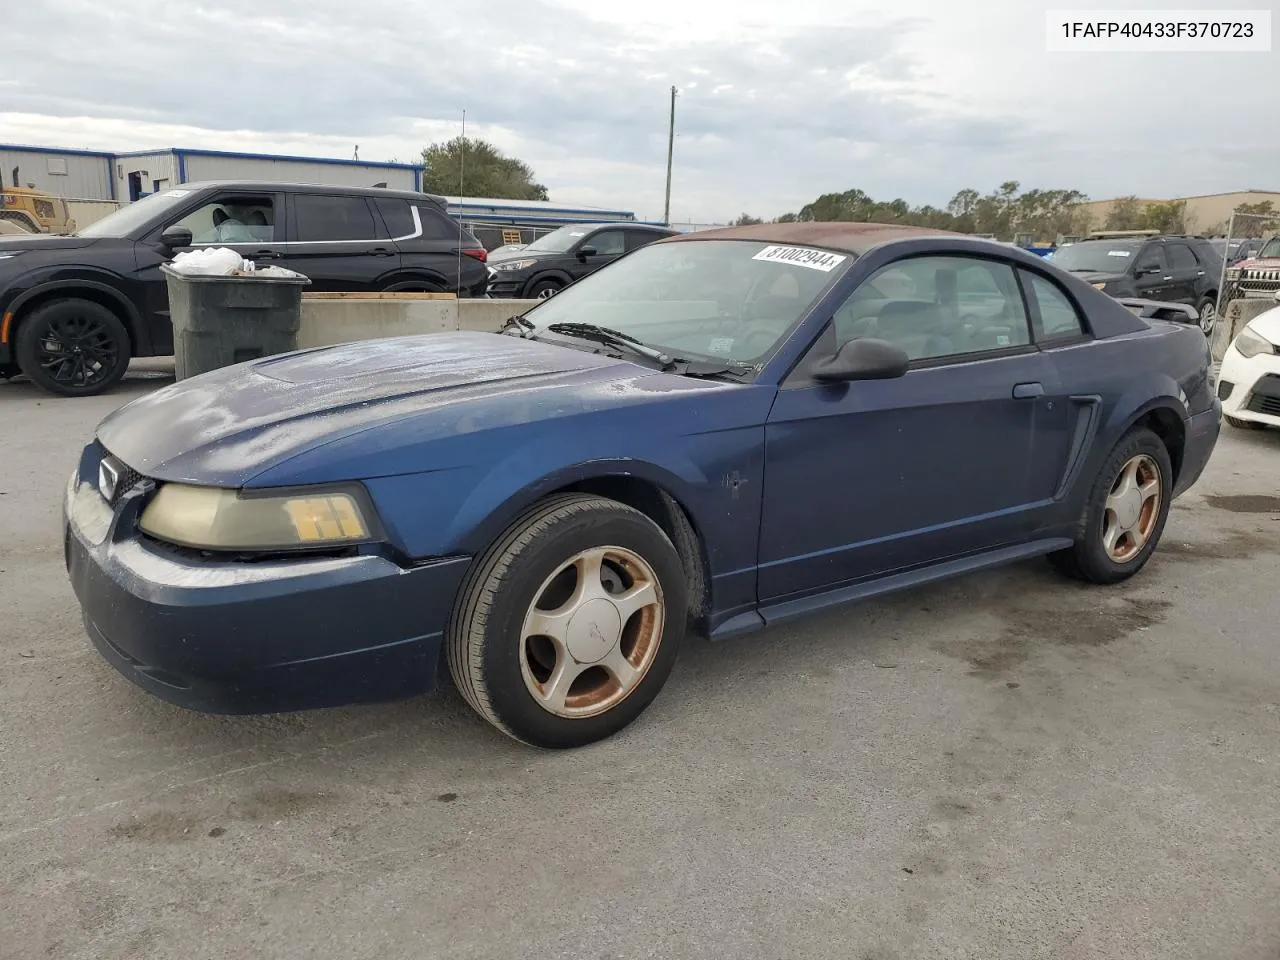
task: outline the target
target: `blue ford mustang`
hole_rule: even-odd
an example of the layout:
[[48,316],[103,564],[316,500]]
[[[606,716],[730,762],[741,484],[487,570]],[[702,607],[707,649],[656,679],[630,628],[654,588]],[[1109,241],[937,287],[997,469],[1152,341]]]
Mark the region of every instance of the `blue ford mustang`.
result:
[[1207,342],[1197,326],[1139,318],[1102,293],[1022,251],[940,232],[865,223],[749,226],[697,233],[650,244],[561,292],[497,332],[445,334],[359,343],[267,358],[180,382],[130,403],[102,422],[66,488],[65,559],[92,643],[122,673],[157,696],[200,711],[267,712],[385,699],[427,692],[445,665],[468,702],[495,726],[530,744],[565,748],[609,736],[636,718],[660,691],[687,629],[722,638],[836,604],[1042,554],[1065,574],[1094,583],[1117,583],[1142,569],[1159,540],[1172,500],[1197,480],[1219,435],[1220,404],[1209,387]]

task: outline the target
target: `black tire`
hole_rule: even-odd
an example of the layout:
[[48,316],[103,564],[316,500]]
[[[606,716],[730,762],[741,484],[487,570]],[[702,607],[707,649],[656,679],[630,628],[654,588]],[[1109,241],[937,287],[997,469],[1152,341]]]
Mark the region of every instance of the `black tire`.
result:
[[21,371],[19,367],[15,364],[0,364],[0,380],[8,380],[20,375]]
[[1211,337],[1218,319],[1216,312],[1217,305],[1216,296],[1205,296],[1197,303],[1196,308],[1199,318],[1199,325],[1206,337]]
[[[1069,577],[1095,584],[1114,584],[1129,579],[1145,566],[1161,537],[1170,509],[1173,473],[1170,457],[1162,440],[1146,427],[1134,427],[1122,438],[1105,461],[1089,494],[1084,513],[1078,526],[1077,537],[1072,547],[1049,555],[1049,560],[1058,571]],[[1132,557],[1121,563],[1109,556],[1103,542],[1106,502],[1123,469],[1132,459],[1144,455],[1150,458],[1159,469],[1160,499],[1154,524],[1144,544]]]
[[[685,571],[678,553],[662,529],[642,513],[615,501],[594,496],[564,495],[545,500],[525,513],[477,560],[462,587],[445,638],[449,667],[457,688],[476,712],[508,735],[530,745],[547,748],[573,748],[612,736],[636,719],[659,693],[673,666],[689,618]],[[546,588],[549,579],[580,553],[607,546],[631,551],[648,565],[655,576],[662,619],[652,634],[657,644],[635,686],[619,702],[592,716],[568,717],[551,712],[536,700],[526,679],[532,642],[524,639],[524,620]],[[591,668],[574,661],[575,675],[586,677]]]
[[[110,310],[92,301],[70,298],[49,302],[37,308],[20,322],[16,340],[16,358],[21,369],[36,385],[54,394],[74,397],[98,394],[115,385],[125,374],[130,358],[130,341],[124,325]],[[56,343],[58,350],[51,349]]]
[[1245,420],[1223,414],[1223,418],[1226,423],[1236,429],[1251,430],[1259,430],[1267,428],[1265,424],[1254,421]]
[[535,281],[530,285],[527,291],[527,298],[540,299],[552,296],[561,290],[564,285],[559,280],[548,278]]

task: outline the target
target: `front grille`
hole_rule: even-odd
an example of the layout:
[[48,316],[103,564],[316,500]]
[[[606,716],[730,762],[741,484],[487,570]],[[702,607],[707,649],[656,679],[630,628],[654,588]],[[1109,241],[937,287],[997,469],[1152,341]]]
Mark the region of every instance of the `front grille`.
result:
[[1235,385],[1226,381],[1219,381],[1217,389],[1217,395],[1219,400],[1226,401],[1231,395]]
[[1249,269],[1242,271],[1238,284],[1242,292],[1251,293],[1270,293],[1280,290],[1280,269]]
[[1254,394],[1245,409],[1251,412],[1280,417],[1280,398]]

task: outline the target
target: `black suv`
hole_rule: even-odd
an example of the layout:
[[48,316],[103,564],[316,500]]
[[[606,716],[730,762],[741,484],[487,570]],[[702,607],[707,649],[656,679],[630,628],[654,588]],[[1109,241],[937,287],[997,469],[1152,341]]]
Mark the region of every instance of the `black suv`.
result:
[[1087,240],[1060,247],[1052,257],[1052,264],[1084,279],[1113,297],[1127,297],[1187,304],[1195,308],[1206,335],[1211,334],[1216,317],[1217,291],[1223,268],[1222,260],[1207,238],[1181,236],[1158,236]]
[[228,247],[255,262],[286,267],[308,276],[314,291],[454,291],[460,296],[483,296],[488,279],[484,246],[448,215],[442,198],[410,192],[269,182],[206,182],[159,192],[122,208],[71,237],[0,237],[0,378],[24,373],[40,387],[67,396],[95,394],[111,386],[125,373],[130,357],[163,356],[174,353],[166,284],[159,266],[181,251],[204,246]]
[[544,298],[623,255],[656,240],[675,235],[678,231],[656,226],[626,222],[569,224],[547,234],[518,250],[491,259],[489,266],[490,280],[488,292],[491,297]]

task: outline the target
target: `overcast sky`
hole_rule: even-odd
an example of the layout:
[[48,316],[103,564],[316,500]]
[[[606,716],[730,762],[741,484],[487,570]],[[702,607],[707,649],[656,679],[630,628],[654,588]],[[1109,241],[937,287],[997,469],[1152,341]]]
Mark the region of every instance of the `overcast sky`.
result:
[[[182,0],[38,0],[4,21],[5,68],[0,74],[0,142],[118,150],[174,146],[343,157],[413,160],[426,143],[458,134],[464,107],[468,130],[529,163],[556,201],[623,207],[652,220],[662,216],[669,86],[678,86],[672,219],[720,222],[745,211],[768,218],[797,208],[822,193],[859,187],[876,198],[942,205],[963,186],[985,191],[1010,178],[1030,186],[1077,188],[1098,199],[1128,193],[1159,197],[1255,188],[1280,190],[1280,126],[1251,89],[1276,90],[1280,54],[1050,54],[1045,51],[1045,9],[1087,7],[1071,0],[894,0],[646,0],[636,5],[598,0],[487,0],[471,4],[377,0]],[[1197,5],[1163,0],[1163,9]]]

